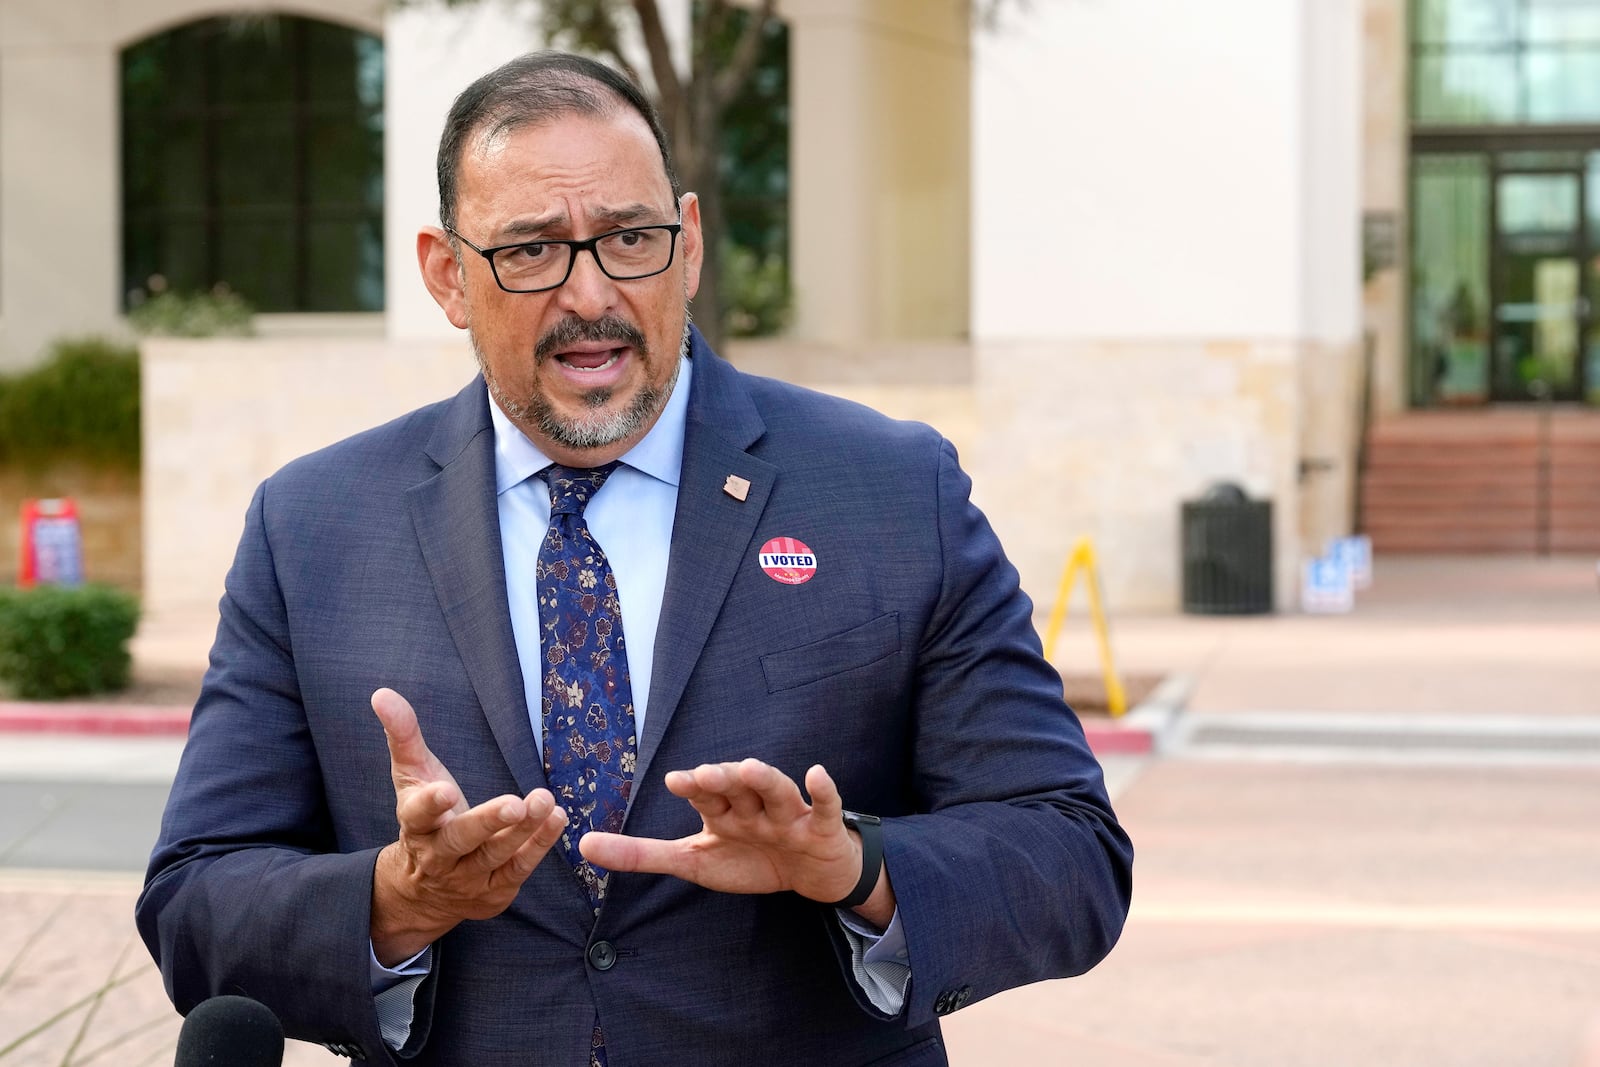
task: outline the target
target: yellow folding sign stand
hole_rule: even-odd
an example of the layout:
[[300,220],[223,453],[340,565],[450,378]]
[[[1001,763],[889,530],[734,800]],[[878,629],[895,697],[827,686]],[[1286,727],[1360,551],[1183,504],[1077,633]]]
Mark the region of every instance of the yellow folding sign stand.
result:
[[1126,696],[1116,671],[1110,645],[1109,630],[1103,610],[1097,561],[1091,540],[1086,536],[1077,541],[1067,559],[1063,572],[1056,601],[1048,623],[1044,644],[1045,658],[1052,661],[1055,644],[1065,620],[1068,603],[1079,572],[1084,572],[1088,592],[1092,621],[1098,640],[1108,710],[1114,718],[1126,712]]

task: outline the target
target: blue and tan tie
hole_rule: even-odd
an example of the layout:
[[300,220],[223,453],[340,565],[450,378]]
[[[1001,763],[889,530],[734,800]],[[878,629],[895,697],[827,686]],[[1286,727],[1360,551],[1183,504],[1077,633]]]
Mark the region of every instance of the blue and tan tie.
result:
[[[608,872],[583,859],[577,845],[590,829],[620,833],[630,793],[636,757],[633,701],[615,577],[602,550],[592,537],[583,515],[585,506],[619,464],[615,462],[592,470],[551,466],[542,472],[551,496],[550,524],[538,558],[536,576],[544,670],[542,682],[543,763],[552,793],[569,817],[560,847],[577,873],[597,913],[606,891]],[[605,1067],[604,1038],[596,1021],[591,1064]]]

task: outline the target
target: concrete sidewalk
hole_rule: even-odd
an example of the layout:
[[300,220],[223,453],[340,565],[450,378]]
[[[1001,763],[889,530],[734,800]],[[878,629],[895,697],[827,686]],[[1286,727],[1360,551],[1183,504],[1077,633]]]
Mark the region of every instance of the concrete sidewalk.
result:
[[[1212,713],[1321,711],[1461,715],[1600,715],[1600,582],[1591,557],[1379,557],[1372,587],[1358,594],[1355,610],[1346,616],[1282,615],[1241,617],[1125,616],[1113,620],[1113,646],[1122,670],[1176,672],[1192,680],[1187,710]],[[1080,613],[1057,648],[1055,661],[1065,671],[1092,669],[1096,661],[1089,631]]]

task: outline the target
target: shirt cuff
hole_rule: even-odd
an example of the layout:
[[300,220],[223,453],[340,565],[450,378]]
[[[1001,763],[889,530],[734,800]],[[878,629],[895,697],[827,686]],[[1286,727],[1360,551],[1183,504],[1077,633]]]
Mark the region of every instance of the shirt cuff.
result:
[[834,912],[851,949],[852,972],[857,983],[873,1005],[886,1015],[897,1016],[903,1011],[911,973],[908,947],[897,909],[887,927],[881,932],[850,911],[839,909]]
[[423,980],[431,972],[431,945],[394,968],[387,968],[377,960],[375,953],[369,946],[370,955],[369,976],[382,1038],[390,1048],[397,1051],[404,1047],[409,1037],[414,1017],[414,997]]

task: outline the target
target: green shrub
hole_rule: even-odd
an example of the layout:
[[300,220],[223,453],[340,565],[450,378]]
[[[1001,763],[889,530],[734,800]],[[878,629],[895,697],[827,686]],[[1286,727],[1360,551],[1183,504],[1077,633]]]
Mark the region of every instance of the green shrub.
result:
[[254,333],[253,308],[244,298],[222,283],[205,292],[186,293],[166,288],[158,276],[151,278],[148,295],[142,290],[136,290],[127,316],[130,324],[139,334],[178,337],[248,336]]
[[63,460],[77,460],[93,466],[138,470],[140,458],[140,373],[137,349],[96,338],[57,341],[46,362],[19,374],[0,377],[0,462],[37,470]]
[[781,332],[790,317],[791,301],[787,265],[780,255],[759,256],[751,250],[725,242],[722,247],[723,281],[729,334],[738,337],[770,336]]
[[86,585],[75,587],[43,586],[25,590],[13,589],[0,590],[0,679],[19,699],[50,699],[122,689],[127,685],[131,662],[128,645],[138,621],[139,609],[136,597],[108,586]]

